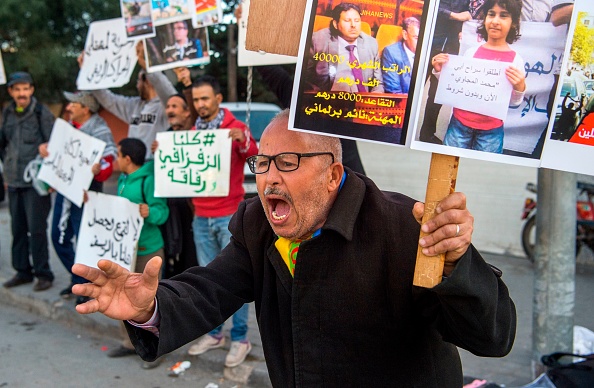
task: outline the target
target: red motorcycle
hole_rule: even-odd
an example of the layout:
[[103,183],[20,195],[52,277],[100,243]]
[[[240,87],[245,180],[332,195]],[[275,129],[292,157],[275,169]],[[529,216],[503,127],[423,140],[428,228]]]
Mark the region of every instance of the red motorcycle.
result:
[[[577,187],[580,192],[576,205],[577,216],[576,235],[576,256],[578,255],[581,248],[584,244],[594,251],[594,185],[582,182],[578,182]],[[521,218],[526,221],[522,229],[522,246],[527,257],[533,262],[534,258],[536,237],[536,211],[537,203],[534,198],[530,197],[525,199],[524,209]],[[533,193],[537,194],[537,186],[533,183],[528,183],[525,189]]]

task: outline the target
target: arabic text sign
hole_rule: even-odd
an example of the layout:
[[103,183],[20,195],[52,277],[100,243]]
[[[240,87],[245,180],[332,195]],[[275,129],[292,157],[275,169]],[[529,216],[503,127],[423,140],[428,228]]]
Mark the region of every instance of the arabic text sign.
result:
[[74,128],[64,120],[58,118],[54,125],[47,148],[50,155],[44,159],[38,177],[55,189],[79,207],[82,206],[84,191],[88,189],[93,179],[92,166],[100,161],[106,144],[101,140],[88,135]]
[[135,258],[135,253],[140,234],[144,221],[139,212],[139,205],[131,202],[126,198],[89,191],[88,200],[85,204],[77,243],[75,262],[97,268],[97,262],[102,259],[111,260],[132,272]]
[[158,148],[155,154],[155,197],[190,197],[227,196],[229,192],[231,145],[231,141],[228,130],[219,129],[215,130],[189,131],[173,131],[157,133]]
[[95,90],[122,86],[128,83],[137,61],[137,57],[135,49],[136,42],[127,38],[123,19],[118,18],[109,20],[94,22],[90,25],[85,46],[83,65],[80,70],[77,79],[77,89],[82,90]]
[[505,62],[486,60],[453,55],[449,55],[449,61],[443,66],[438,84],[435,102],[497,118],[502,120],[506,118],[512,90],[512,84],[506,79],[505,70],[510,64]]

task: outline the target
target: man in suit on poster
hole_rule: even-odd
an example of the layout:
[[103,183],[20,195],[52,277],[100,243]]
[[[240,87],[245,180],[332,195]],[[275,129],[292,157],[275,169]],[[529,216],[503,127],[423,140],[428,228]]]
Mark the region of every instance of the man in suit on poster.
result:
[[[380,67],[373,64],[379,63],[378,45],[376,39],[361,31],[361,10],[358,5],[350,3],[341,3],[332,10],[332,20],[329,27],[313,33],[306,73],[306,81],[311,89],[318,91],[373,92],[383,92],[382,76]],[[360,64],[370,63],[372,66],[352,66],[356,62]]]
[[408,93],[412,75],[412,70],[418,39],[420,27],[420,21],[414,17],[407,17],[402,24],[402,38],[400,41],[388,46],[383,50],[382,57],[382,69],[385,92],[390,93]]

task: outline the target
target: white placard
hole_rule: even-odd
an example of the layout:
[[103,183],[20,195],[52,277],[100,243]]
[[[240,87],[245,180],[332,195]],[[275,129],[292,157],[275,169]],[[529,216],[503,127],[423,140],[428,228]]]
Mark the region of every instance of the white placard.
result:
[[90,24],[85,46],[83,63],[77,78],[77,89],[82,90],[96,90],[122,86],[128,83],[137,61],[137,57],[135,49],[136,40],[128,40],[124,23],[122,18],[94,22]]
[[513,87],[506,77],[505,70],[511,65],[508,63],[453,55],[449,55],[449,61],[443,65],[436,93],[435,102],[504,120],[506,118]]
[[158,148],[155,153],[155,197],[194,197],[225,196],[229,195],[230,180],[231,138],[229,138],[229,130],[219,129],[215,130],[189,131],[170,131],[157,133]]
[[47,148],[49,156],[44,159],[37,178],[44,181],[79,207],[82,207],[84,191],[88,189],[93,179],[92,166],[100,161],[106,144],[105,142],[77,130],[65,121],[61,119],[56,119]]
[[2,85],[6,84],[6,76],[2,58],[1,53],[0,51],[0,85]]
[[291,64],[297,62],[297,57],[261,52],[247,50],[245,47],[247,32],[247,26],[249,11],[250,0],[242,0],[242,14],[240,19],[238,22],[238,66],[242,67],[249,66],[257,66],[281,64]]
[[135,261],[137,245],[144,220],[140,214],[139,205],[132,202],[125,198],[91,191],[88,194],[88,200],[85,204],[77,242],[75,262],[97,268],[97,262],[102,259],[110,260],[131,271]]

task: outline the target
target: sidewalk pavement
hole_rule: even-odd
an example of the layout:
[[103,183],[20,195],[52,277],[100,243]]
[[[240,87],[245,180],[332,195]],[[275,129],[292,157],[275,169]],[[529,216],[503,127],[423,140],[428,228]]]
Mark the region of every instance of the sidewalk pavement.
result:
[[[524,258],[488,254],[484,254],[486,260],[503,271],[503,278],[509,288],[518,312],[518,326],[515,344],[510,354],[501,359],[481,358],[460,350],[465,375],[509,387],[517,387],[527,384],[533,380],[531,374],[533,287],[533,271],[532,264]],[[74,298],[64,301],[58,293],[69,284],[70,278],[50,245],[50,265],[56,277],[52,289],[40,292],[33,292],[32,283],[9,289],[0,286],[0,305],[5,304],[13,305],[35,313],[43,317],[60,321],[68,325],[80,327],[113,339],[113,346],[118,346],[118,322],[99,314],[81,315],[74,310]],[[224,359],[230,345],[229,340],[223,349],[216,349],[199,356],[202,363],[217,372],[224,370],[225,378],[255,387],[265,387],[270,386],[255,316],[253,303],[250,307],[249,329],[248,336],[253,345],[253,350],[244,363],[236,368],[224,368]],[[594,269],[579,266],[577,271],[576,282],[575,324],[594,330],[594,311],[591,307],[591,302],[594,298]],[[10,246],[11,242],[10,219],[7,202],[0,202],[0,283],[4,282],[14,275],[10,260]],[[196,356],[187,356],[188,344],[174,352],[179,359],[191,359]],[[230,322],[225,325],[225,334],[229,336]]]

